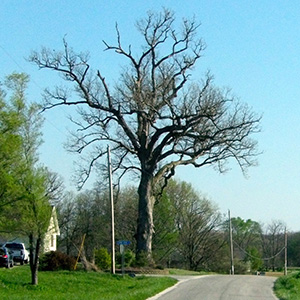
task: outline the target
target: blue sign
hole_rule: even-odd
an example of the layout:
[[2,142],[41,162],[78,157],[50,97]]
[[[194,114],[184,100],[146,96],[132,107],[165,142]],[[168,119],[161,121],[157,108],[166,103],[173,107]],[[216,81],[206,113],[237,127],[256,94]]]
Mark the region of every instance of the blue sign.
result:
[[117,245],[130,245],[130,243],[132,242],[123,240],[121,241],[117,241]]

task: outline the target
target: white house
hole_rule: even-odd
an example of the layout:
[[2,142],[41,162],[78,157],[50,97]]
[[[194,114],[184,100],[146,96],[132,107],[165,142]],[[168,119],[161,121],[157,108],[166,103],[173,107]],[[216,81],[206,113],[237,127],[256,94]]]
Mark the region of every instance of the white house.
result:
[[44,241],[44,252],[56,251],[57,247],[57,236],[61,235],[60,234],[60,230],[59,229],[57,216],[55,207],[53,206],[50,220],[48,229],[47,230]]

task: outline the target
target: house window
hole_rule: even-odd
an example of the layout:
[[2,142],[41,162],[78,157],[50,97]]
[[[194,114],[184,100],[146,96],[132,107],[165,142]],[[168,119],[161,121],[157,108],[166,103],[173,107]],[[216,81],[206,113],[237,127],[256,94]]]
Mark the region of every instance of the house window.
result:
[[52,247],[53,249],[54,245],[54,235],[51,235],[51,240],[50,247]]

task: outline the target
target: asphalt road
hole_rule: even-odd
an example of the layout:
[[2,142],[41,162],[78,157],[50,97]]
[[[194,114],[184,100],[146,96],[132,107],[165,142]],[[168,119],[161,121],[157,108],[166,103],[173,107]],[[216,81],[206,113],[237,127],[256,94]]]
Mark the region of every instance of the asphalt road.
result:
[[228,275],[214,275],[210,276],[199,276],[187,279],[179,278],[179,283],[173,287],[149,299],[154,300],[222,300],[251,300],[255,299],[266,300],[271,300],[278,299],[273,292],[273,285],[276,278],[264,276],[244,275],[236,275],[232,276]]

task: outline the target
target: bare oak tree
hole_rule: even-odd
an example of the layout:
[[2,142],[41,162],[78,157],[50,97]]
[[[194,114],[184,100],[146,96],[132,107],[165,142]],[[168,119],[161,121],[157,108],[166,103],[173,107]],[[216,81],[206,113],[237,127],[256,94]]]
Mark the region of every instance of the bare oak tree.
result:
[[41,68],[57,71],[74,89],[57,87],[53,90],[46,90],[45,95],[46,102],[45,109],[61,105],[85,105],[86,109],[80,108],[81,121],[75,121],[79,128],[73,148],[80,153],[92,148],[87,167],[82,173],[81,184],[85,182],[94,166],[96,166],[101,158],[106,159],[106,145],[110,142],[114,160],[114,171],[120,178],[129,171],[139,172],[139,181],[138,192],[139,198],[137,240],[137,256],[145,255],[151,260],[151,251],[153,224],[154,187],[163,182],[162,187],[175,173],[175,167],[182,165],[192,165],[197,168],[207,165],[215,165],[220,172],[226,171],[226,162],[231,158],[235,159],[243,171],[255,163],[257,153],[256,142],[250,138],[252,134],[258,132],[260,117],[255,115],[246,105],[242,105],[231,96],[228,91],[217,88],[212,84],[212,77],[209,73],[202,82],[191,82],[191,71],[201,56],[205,46],[201,39],[197,38],[198,25],[194,19],[183,21],[179,31],[175,30],[175,18],[172,12],[166,9],[159,13],[148,13],[146,18],[137,23],[137,28],[145,40],[139,56],[134,54],[130,45],[128,49],[123,48],[120,31],[116,25],[116,44],[111,44],[104,41],[105,49],[114,52],[128,61],[128,68],[122,71],[117,82],[112,88],[100,71],[93,72],[88,62],[89,54],[75,53],[64,39],[64,50],[59,52],[44,48],[39,52],[33,52],[29,60]]

